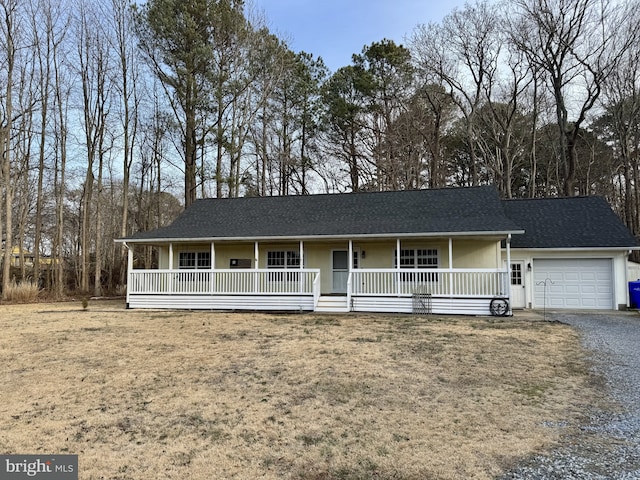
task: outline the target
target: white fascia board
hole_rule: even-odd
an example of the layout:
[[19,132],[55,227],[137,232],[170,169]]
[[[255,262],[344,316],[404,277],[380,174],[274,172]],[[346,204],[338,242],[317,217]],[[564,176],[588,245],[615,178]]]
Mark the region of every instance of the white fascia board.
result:
[[[578,252],[595,251],[599,252],[610,251],[619,251],[640,250],[640,246],[636,247],[567,247],[557,248],[553,247],[549,248],[541,248],[511,247],[511,251],[521,251],[540,252],[538,253],[547,252]],[[502,248],[502,250],[506,250],[506,248]]]
[[139,243],[156,243],[179,242],[217,242],[244,241],[248,242],[257,241],[282,241],[335,240],[392,238],[441,237],[466,237],[489,236],[506,236],[509,234],[523,234],[525,230],[517,230],[515,231],[480,231],[458,232],[441,232],[427,233],[419,232],[410,233],[376,234],[336,235],[295,236],[291,237],[281,236],[253,237],[213,237],[171,238],[125,239],[115,239],[114,242]]

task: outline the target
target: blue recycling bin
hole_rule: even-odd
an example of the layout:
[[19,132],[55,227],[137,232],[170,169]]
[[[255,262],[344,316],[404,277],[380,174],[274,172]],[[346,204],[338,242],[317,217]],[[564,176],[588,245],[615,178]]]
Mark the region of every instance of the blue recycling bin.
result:
[[640,280],[634,281],[629,282],[629,288],[630,308],[640,308]]

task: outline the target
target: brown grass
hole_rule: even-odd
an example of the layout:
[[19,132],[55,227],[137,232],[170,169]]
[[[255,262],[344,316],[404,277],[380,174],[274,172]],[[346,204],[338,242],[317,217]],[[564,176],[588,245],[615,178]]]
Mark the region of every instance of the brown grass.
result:
[[14,280],[11,280],[6,288],[6,293],[4,296],[3,301],[11,303],[32,303],[37,301],[40,291],[40,290],[36,282],[25,281],[18,283]]
[[92,302],[85,311],[79,303],[0,307],[3,334],[0,338],[0,451],[7,453],[78,453],[81,479],[227,479],[423,479],[492,478],[523,457],[555,445],[562,431],[553,422],[574,421],[593,393],[575,333],[566,326],[529,319],[446,318],[378,315],[285,315],[125,310],[121,303]]

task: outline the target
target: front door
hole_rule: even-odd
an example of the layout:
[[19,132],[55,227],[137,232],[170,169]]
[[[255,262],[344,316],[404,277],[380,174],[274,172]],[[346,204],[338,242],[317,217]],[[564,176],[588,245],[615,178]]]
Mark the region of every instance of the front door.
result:
[[526,304],[525,295],[525,288],[524,261],[513,261],[511,264],[511,307],[515,309],[520,309],[525,308]]
[[346,294],[347,290],[348,274],[348,251],[344,250],[334,250],[332,253],[332,293],[337,294]]

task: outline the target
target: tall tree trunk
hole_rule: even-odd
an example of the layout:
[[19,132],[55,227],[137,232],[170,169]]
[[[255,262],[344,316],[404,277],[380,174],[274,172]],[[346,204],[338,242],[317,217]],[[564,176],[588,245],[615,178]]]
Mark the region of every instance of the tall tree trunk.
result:
[[[102,229],[103,207],[101,206],[101,202],[103,195],[103,172],[104,152],[101,145],[99,156],[98,174],[97,185],[96,219],[95,242],[95,265],[94,288],[94,296],[98,297],[102,296],[102,282],[101,278],[102,270]],[[101,139],[100,144],[104,141]]]
[[6,54],[6,75],[4,125],[0,125],[0,136],[2,160],[2,176],[4,184],[5,208],[4,216],[5,222],[5,241],[2,286],[2,297],[6,299],[10,275],[11,257],[13,245],[12,232],[12,205],[14,188],[11,177],[11,167],[12,157],[11,138],[13,111],[13,76],[15,64],[16,47],[14,41],[14,28],[16,4],[12,0],[8,0],[1,3],[5,33],[6,37],[3,39],[5,43],[4,47]]
[[66,186],[67,135],[66,110],[66,103],[68,99],[68,92],[63,90],[60,57],[57,44],[54,46],[52,59],[53,63],[55,80],[54,87],[56,106],[56,124],[55,128],[56,156],[54,171],[54,184],[56,208],[56,226],[53,244],[51,271],[55,273],[53,277],[54,293],[59,298],[63,296],[65,288],[65,269],[66,259],[64,253],[64,209]]

